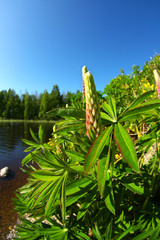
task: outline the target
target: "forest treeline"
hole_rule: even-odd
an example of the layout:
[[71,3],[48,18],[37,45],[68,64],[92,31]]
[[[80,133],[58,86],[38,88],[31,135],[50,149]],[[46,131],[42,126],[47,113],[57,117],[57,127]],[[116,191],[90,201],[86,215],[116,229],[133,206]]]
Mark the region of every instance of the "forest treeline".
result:
[[39,94],[30,95],[27,91],[24,95],[23,93],[20,97],[15,91],[15,90],[10,89],[8,90],[4,90],[0,91],[0,119],[23,119],[27,120],[31,119],[35,120],[42,119],[47,119],[49,118],[46,113],[50,110],[52,109],[66,106],[66,104],[71,105],[72,102],[76,99],[80,97],[81,93],[78,91],[74,93],[69,92],[61,94],[60,93],[58,85],[54,85],[52,90],[50,94],[46,89],[43,93]]
[[[61,95],[59,89],[58,85],[54,85],[51,93],[48,93],[46,89],[44,92],[39,95],[31,95],[27,92],[20,96],[13,90],[9,89],[8,91],[4,90],[0,92],[0,119],[24,119],[26,120],[31,119],[35,120],[42,119],[50,119],[50,115],[45,113],[51,110],[56,108],[65,107],[67,103],[70,106],[78,107],[82,107],[82,94],[79,90],[75,93],[68,92]],[[98,91],[99,102],[108,101],[109,96],[116,100],[117,108],[120,109],[125,105],[126,107],[130,105],[130,103],[140,96],[142,93],[156,89],[156,85],[153,73],[153,70],[156,69],[160,72],[160,54],[159,54],[150,59],[150,61],[147,61],[141,70],[139,66],[133,65],[131,74],[126,75],[122,68],[120,73],[116,78],[112,79],[110,83],[106,85],[103,92]],[[153,94],[152,98],[157,98],[156,90],[155,94]],[[52,117],[53,120],[53,114]]]

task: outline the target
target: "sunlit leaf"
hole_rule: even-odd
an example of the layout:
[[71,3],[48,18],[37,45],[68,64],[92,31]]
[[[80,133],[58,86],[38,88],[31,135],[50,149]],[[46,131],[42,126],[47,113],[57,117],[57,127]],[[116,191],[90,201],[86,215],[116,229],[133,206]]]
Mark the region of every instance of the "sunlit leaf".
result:
[[91,167],[98,159],[106,144],[111,134],[113,127],[111,126],[105,130],[101,134],[93,143],[88,152],[85,159],[85,166],[84,164],[85,174],[87,174],[88,173]]
[[132,118],[135,114],[135,119],[137,115],[148,113],[148,111],[152,110],[156,108],[160,107],[160,100],[151,100],[153,101],[146,102],[141,104],[136,107],[130,109],[126,111],[120,115],[119,120],[122,121],[125,119],[126,120],[132,116]]
[[140,172],[138,165],[138,161],[135,149],[132,141],[131,138],[127,132],[122,126],[119,122],[118,124],[115,124],[114,133],[114,137],[118,148],[122,154],[124,158],[130,166],[132,168],[137,172]]
[[35,172],[31,173],[32,176],[39,180],[46,181],[55,181],[61,178],[62,174],[62,170],[59,174],[56,174],[55,172],[48,170],[36,170]]
[[57,180],[57,181],[51,194],[50,195],[50,196],[45,207],[45,216],[49,216],[51,211],[51,207],[54,203],[56,199],[58,193],[62,183],[64,176],[60,176],[62,177],[58,179],[60,180]]

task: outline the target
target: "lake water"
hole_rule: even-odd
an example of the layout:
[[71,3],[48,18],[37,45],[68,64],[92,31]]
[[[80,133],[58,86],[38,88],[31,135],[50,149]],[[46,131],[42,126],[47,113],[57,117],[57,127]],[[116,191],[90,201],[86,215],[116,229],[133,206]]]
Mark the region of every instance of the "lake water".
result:
[[14,191],[21,186],[26,182],[26,177],[19,168],[21,167],[21,160],[27,155],[24,151],[27,146],[21,139],[26,139],[33,140],[30,134],[30,127],[37,136],[38,134],[38,130],[40,125],[42,125],[44,131],[43,140],[46,143],[51,136],[54,123],[50,123],[24,122],[0,122],[0,169],[6,166],[10,168],[11,172],[11,176],[5,179],[0,178],[0,239],[6,239],[5,236],[13,226],[15,223],[17,218],[17,214],[13,212],[13,208],[11,198],[15,197],[14,196]]

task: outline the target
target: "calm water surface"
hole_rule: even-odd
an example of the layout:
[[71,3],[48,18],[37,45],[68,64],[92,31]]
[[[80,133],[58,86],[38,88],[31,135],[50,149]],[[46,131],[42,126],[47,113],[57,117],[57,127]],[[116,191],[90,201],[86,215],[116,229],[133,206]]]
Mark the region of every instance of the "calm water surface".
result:
[[10,228],[12,228],[16,221],[17,217],[16,213],[13,212],[13,208],[11,198],[15,197],[14,196],[14,191],[19,187],[23,185],[26,181],[26,177],[19,168],[22,160],[26,155],[24,151],[27,146],[21,139],[26,139],[33,140],[28,129],[32,128],[33,132],[38,136],[38,130],[40,125],[42,125],[44,131],[43,142],[47,142],[50,137],[52,133],[53,123],[16,122],[0,122],[0,169],[6,166],[10,168],[11,172],[11,176],[9,178],[3,179],[0,178],[0,239],[6,239],[5,236],[9,231]]

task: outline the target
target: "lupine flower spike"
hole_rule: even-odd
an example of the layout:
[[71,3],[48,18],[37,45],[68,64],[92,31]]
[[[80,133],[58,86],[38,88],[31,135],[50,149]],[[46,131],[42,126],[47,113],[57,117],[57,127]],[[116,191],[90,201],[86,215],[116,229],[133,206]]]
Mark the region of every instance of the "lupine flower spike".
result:
[[89,72],[87,72],[84,76],[85,89],[86,105],[86,133],[88,137],[90,137],[89,132],[90,127],[95,133],[97,137],[100,134],[101,126],[100,110],[98,101],[96,89],[93,77],[91,73]]
[[156,83],[157,87],[158,97],[160,100],[160,77],[158,73],[157,69],[153,69],[155,70],[153,71]]
[[82,69],[82,73],[83,87],[83,100],[82,98],[84,104],[85,91],[85,87],[84,78],[85,73],[87,73],[87,67],[85,65]]

